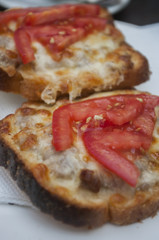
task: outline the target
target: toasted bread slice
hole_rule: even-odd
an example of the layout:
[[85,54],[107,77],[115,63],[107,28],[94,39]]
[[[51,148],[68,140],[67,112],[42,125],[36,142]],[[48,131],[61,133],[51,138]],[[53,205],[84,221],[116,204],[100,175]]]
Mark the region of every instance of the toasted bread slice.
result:
[[[64,151],[57,152],[52,145],[52,113],[61,105],[66,104],[68,100],[62,100],[57,102],[54,106],[50,106],[43,104],[25,103],[15,113],[8,116],[0,121],[0,164],[9,170],[12,176],[17,183],[19,187],[27,193],[33,203],[43,211],[54,216],[56,219],[75,226],[98,226],[108,222],[114,223],[120,225],[134,223],[150,216],[154,216],[159,208],[159,170],[158,147],[159,136],[158,135],[159,114],[158,107],[156,107],[156,123],[153,135],[153,140],[149,150],[136,157],[136,163],[141,172],[136,187],[130,186],[123,180],[105,168],[96,161],[88,154],[80,137],[74,139],[74,143],[72,147]],[[140,94],[136,91],[132,91],[117,91],[92,95],[89,99],[106,96],[124,94]]]
[[55,59],[40,42],[36,41],[32,43],[35,53],[35,60],[27,64],[24,65],[17,51],[14,40],[14,34],[16,22],[15,21],[9,22],[9,30],[1,31],[0,38],[0,90],[11,92],[19,93],[30,100],[37,101],[41,101],[42,100],[48,104],[55,102],[56,98],[67,94],[71,100],[81,96],[86,96],[93,92],[99,92],[107,90],[130,88],[149,79],[149,68],[147,59],[140,53],[127,44],[123,35],[115,26],[110,15],[107,10],[101,9],[100,17],[108,19],[105,29],[101,31],[95,30],[85,37],[67,47],[62,53],[60,59]]

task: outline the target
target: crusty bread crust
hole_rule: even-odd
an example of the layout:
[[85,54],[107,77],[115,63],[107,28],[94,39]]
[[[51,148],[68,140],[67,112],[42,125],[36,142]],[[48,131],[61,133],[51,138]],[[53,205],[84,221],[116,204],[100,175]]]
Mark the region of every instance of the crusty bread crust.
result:
[[56,195],[51,194],[43,188],[40,185],[32,174],[25,167],[22,162],[11,148],[4,143],[2,139],[0,141],[0,165],[8,169],[12,177],[16,182],[22,191],[23,190],[29,196],[32,203],[44,212],[44,213],[51,214],[55,219],[74,226],[79,227],[83,226],[92,227],[97,227],[102,225],[107,222],[119,225],[125,225],[134,223],[139,222],[144,219],[148,217],[152,217],[156,215],[159,208],[159,187],[157,186],[153,187],[150,192],[148,191],[142,192],[138,191],[129,205],[128,200],[119,194],[114,194],[111,198],[109,204],[105,202],[105,206],[97,207],[82,207],[72,204],[68,204],[67,200],[61,199]]
[[108,213],[108,209],[105,205],[105,208],[101,207],[95,208],[82,207],[67,203],[67,200],[61,199],[56,195],[51,194],[43,188],[40,185],[35,178],[32,173],[28,171],[19,158],[11,148],[0,139],[0,165],[4,167],[9,170],[12,177],[16,182],[20,189],[27,193],[27,194],[34,205],[41,209],[44,213],[51,214],[55,219],[74,226],[78,227],[85,226],[92,227],[96,227],[101,225],[108,221],[109,221]]
[[21,93],[20,92],[20,83],[22,79],[21,75],[20,75],[17,71],[15,75],[10,77],[7,73],[8,72],[4,71],[1,67],[0,69],[0,90],[7,92]]
[[[16,135],[20,133],[21,134],[23,129],[27,129],[29,126],[22,126],[22,129],[17,130],[12,134],[14,127],[12,126],[15,115],[10,115],[0,121],[0,165],[8,169],[11,175],[21,189],[25,191],[31,199],[32,203],[46,213],[53,215],[59,221],[76,226],[81,226],[96,227],[108,222],[119,225],[125,225],[140,221],[148,217],[155,215],[159,209],[159,184],[156,179],[156,183],[151,186],[144,188],[137,187],[132,190],[129,185],[127,194],[123,194],[119,187],[115,188],[117,190],[110,192],[109,190],[107,195],[107,190],[104,191],[106,195],[102,196],[103,200],[99,201],[100,197],[96,198],[99,200],[92,202],[88,200],[87,195],[95,199],[98,193],[91,193],[90,189],[82,191],[82,196],[87,199],[82,202],[80,196],[77,198],[67,193],[67,187],[62,189],[63,188],[53,186],[49,187],[47,169],[45,163],[35,164],[33,159],[29,162],[25,155],[25,149],[29,149],[33,146],[34,148],[34,139],[30,139],[29,141],[25,141],[25,145],[18,145]],[[52,118],[48,110],[55,107],[49,107],[45,105],[30,103],[25,103],[22,107],[16,111],[16,114],[20,114],[17,119],[22,115],[24,117],[30,117],[39,113],[44,116],[45,121],[47,117]],[[130,91],[119,91],[105,94],[109,96],[112,94],[136,94],[140,92],[136,91]],[[43,122],[36,122],[38,129]],[[35,133],[36,129],[31,127],[31,133]],[[80,192],[82,187],[79,185],[78,192]],[[159,164],[156,163],[157,170],[159,168]],[[100,96],[104,96],[104,94],[100,94]],[[45,138],[43,134],[41,138]],[[30,124],[33,124],[32,119]],[[99,95],[93,95],[97,97]]]
[[[85,40],[81,40],[83,48],[80,49],[83,55],[83,62],[79,64],[78,54],[77,49],[79,46],[75,44],[75,47],[70,46],[64,53],[62,59],[57,63],[49,63],[52,67],[48,70],[52,69],[52,75],[48,74],[47,70],[41,72],[41,65],[36,64],[39,60],[37,56],[36,62],[27,64],[25,65],[20,62],[16,65],[12,67],[12,73],[14,69],[14,74],[10,75],[10,67],[8,63],[11,59],[3,50],[3,58],[7,58],[7,67],[0,63],[0,90],[18,93],[30,100],[35,101],[40,101],[42,100],[49,104],[55,102],[56,98],[67,94],[70,95],[70,99],[74,99],[77,97],[82,97],[87,95],[91,92],[97,92],[121,89],[131,88],[149,79],[149,65],[147,59],[140,53],[135,50],[126,43],[122,34],[114,25],[112,18],[106,9],[101,11],[101,16],[107,18],[107,26],[105,32],[103,32],[103,36],[105,39],[105,50],[102,50],[102,47],[97,50],[93,48],[87,49],[88,44],[93,45],[91,37],[88,43],[86,43],[86,51],[85,48]],[[92,34],[97,37],[96,42],[100,42],[102,38],[95,32]],[[65,68],[66,60],[71,61],[71,65]],[[94,70],[95,63],[100,65],[100,70],[97,66]],[[100,57],[101,52],[106,51],[105,55]],[[59,65],[64,59],[64,67],[62,62],[59,69]],[[89,69],[84,67],[90,65]],[[114,44],[113,49],[112,49],[112,43]],[[15,54],[16,49],[13,53]],[[48,52],[44,54],[49,54]],[[77,69],[78,75],[76,72]]]

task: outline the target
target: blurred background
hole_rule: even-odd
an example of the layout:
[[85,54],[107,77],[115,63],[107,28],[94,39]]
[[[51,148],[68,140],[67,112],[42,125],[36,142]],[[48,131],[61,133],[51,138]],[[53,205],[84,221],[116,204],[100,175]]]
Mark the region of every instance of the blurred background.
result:
[[21,7],[36,6],[49,5],[58,4],[61,2],[67,3],[70,2],[74,2],[78,3],[85,2],[95,3],[99,1],[101,5],[106,6],[110,9],[109,10],[113,15],[116,20],[118,20],[139,25],[145,25],[154,23],[159,22],[159,0],[84,0],[69,0],[71,1],[65,0],[0,0],[0,11],[2,11],[8,8],[15,7]]

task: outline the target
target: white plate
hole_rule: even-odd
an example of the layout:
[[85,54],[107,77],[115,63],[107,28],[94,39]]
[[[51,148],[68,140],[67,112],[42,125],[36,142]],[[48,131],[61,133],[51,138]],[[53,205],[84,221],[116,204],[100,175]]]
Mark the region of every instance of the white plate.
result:
[[[59,0],[40,0],[36,1],[30,0],[0,0],[0,5],[1,5],[7,8],[22,7],[27,7],[34,6],[32,7],[41,6],[49,6],[54,4],[58,4],[60,2]],[[129,0],[120,0],[120,3],[114,6],[108,7],[109,11],[114,14],[115,13],[119,11],[125,7],[131,1]],[[71,0],[69,1],[63,0],[63,2],[71,2]],[[72,0],[72,2],[78,2],[77,0],[75,1]],[[79,2],[82,2],[82,0],[79,0]]]
[[[144,239],[142,240],[158,239],[159,235],[159,230],[158,226],[159,220],[159,214],[153,218],[149,218],[140,223],[133,224],[128,226],[115,226],[110,224],[106,224],[100,228],[92,230],[78,229],[65,225],[56,221],[51,217],[44,214],[39,211],[28,208],[6,205],[0,205],[0,239],[5,240],[14,240],[12,239],[21,240],[51,240],[55,239],[66,240],[96,240],[99,238],[103,240],[107,239],[112,240],[125,240]],[[125,35],[128,42],[143,53],[149,60],[152,73],[150,81],[147,82],[138,87],[138,89],[151,92],[151,93],[159,95],[159,69],[158,65],[159,39],[159,24],[156,24],[144,27],[138,27],[133,25],[120,22],[117,22],[117,25]],[[1,107],[5,109],[5,115],[8,107],[9,107],[8,114],[15,111],[17,107],[19,107],[24,99],[18,96],[0,92],[1,100]],[[0,118],[4,117],[4,113],[2,111]]]

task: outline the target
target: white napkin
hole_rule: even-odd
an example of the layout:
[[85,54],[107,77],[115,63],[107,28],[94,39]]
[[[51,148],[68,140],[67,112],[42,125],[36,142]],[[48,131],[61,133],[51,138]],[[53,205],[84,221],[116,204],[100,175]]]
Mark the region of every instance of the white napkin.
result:
[[14,204],[18,205],[31,207],[33,206],[31,202],[24,192],[21,191],[12,179],[9,174],[5,169],[1,167],[0,170],[0,204]]
[[[158,45],[159,39],[159,24],[153,24],[148,26],[142,27],[137,27],[137,26],[120,22],[117,22],[117,25],[122,31],[125,34],[126,38],[131,45],[145,54],[149,60],[150,64],[151,72],[152,70],[151,80],[143,84],[138,87],[139,90],[148,91],[154,94],[159,95],[159,70],[158,63],[159,43]],[[20,190],[4,168],[0,167],[0,204],[3,203],[10,204],[15,204],[23,206],[34,207],[30,201],[26,195]],[[20,107],[22,103],[26,100],[18,95],[16,95],[9,93],[0,92],[0,119],[4,118],[7,114],[14,113],[16,109]]]

